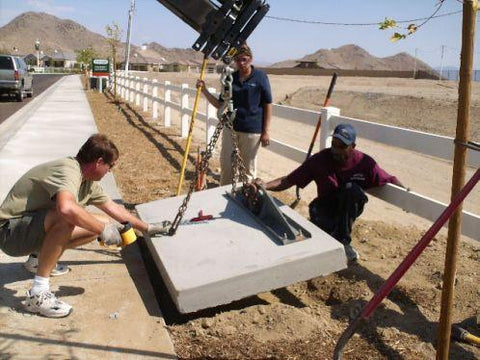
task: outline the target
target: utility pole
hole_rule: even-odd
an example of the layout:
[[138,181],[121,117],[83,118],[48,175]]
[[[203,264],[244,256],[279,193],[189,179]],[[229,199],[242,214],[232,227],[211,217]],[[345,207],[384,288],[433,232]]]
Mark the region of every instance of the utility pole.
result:
[[131,0],[131,4],[129,12],[129,16],[127,32],[127,38],[125,56],[125,75],[128,75],[129,67],[130,49],[131,35],[131,31],[133,22],[133,18],[135,7],[135,0]]
[[414,66],[413,71],[413,79],[417,78],[416,77],[417,67],[417,62],[418,48],[415,48]]
[[40,66],[40,41],[37,39],[35,42],[35,47],[37,54],[37,70],[35,71],[38,71],[38,69]]
[[[474,43],[478,0],[463,0],[462,46],[461,53],[460,78],[458,95],[457,121],[451,193],[451,200],[457,195],[465,184],[465,168],[467,149],[464,145],[469,141],[472,86],[472,73],[474,53]],[[462,221],[462,203],[450,218],[448,229],[448,235],[444,269],[440,318],[438,331],[436,360],[449,360],[451,328],[455,278]]]
[[441,58],[440,69],[439,80],[442,80],[443,68],[444,57],[445,45],[442,45],[441,48]]

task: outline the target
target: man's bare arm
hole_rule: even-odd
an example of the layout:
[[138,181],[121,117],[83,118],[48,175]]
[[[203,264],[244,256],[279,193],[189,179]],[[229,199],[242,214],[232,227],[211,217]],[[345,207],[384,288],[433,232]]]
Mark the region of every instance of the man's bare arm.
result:
[[138,229],[144,232],[146,232],[148,228],[148,223],[144,222],[132,214],[123,206],[118,204],[111,200],[110,199],[107,203],[96,205],[97,207],[106,213],[111,217],[119,222],[130,222],[134,228]]
[[101,234],[105,227],[104,223],[96,218],[78,204],[74,195],[70,191],[62,190],[56,194],[56,208],[59,214],[66,219],[66,221],[73,225],[77,226],[97,234]]
[[288,180],[287,176],[283,176],[283,177],[278,178],[265,183],[263,180],[258,178],[254,180],[254,184],[257,185],[262,185],[266,190],[277,191],[282,191],[287,189],[293,186],[294,184]]

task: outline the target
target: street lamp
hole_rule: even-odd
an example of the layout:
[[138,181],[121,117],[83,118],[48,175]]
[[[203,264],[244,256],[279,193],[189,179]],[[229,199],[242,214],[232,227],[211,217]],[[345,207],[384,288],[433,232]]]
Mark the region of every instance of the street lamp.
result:
[[37,39],[35,42],[35,48],[37,52],[37,67],[41,66],[40,65],[40,41]]

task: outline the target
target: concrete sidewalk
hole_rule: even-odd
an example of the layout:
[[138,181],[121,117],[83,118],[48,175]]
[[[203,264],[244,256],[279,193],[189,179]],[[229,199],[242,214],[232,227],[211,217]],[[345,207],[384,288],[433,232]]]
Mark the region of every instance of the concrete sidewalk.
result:
[[[27,272],[22,265],[26,258],[12,258],[0,251],[0,357],[14,358],[123,359],[145,359],[149,358],[172,359],[177,358],[136,244],[124,249],[121,253],[108,251],[92,243],[77,249],[67,251],[61,260],[72,269],[67,275],[51,279],[52,288],[55,293],[74,307],[74,311],[69,317],[62,319],[49,319],[24,312],[22,304],[26,290],[30,288],[33,275]],[[62,79],[0,125],[0,203],[4,199],[10,188],[21,175],[34,165],[53,159],[75,155],[83,142],[93,133],[97,132],[93,116],[78,76],[69,76]],[[114,199],[121,199],[111,174],[102,182],[106,190]]]

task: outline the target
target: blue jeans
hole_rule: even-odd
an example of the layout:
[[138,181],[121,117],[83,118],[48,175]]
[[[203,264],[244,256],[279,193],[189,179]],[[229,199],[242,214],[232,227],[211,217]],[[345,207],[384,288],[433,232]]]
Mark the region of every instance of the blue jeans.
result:
[[314,199],[309,205],[309,209],[310,221],[329,234],[344,245],[348,245],[352,242],[351,233],[354,221],[363,213],[364,206],[368,199],[363,189],[358,185],[354,183],[347,183],[345,187],[326,197],[318,198]]

